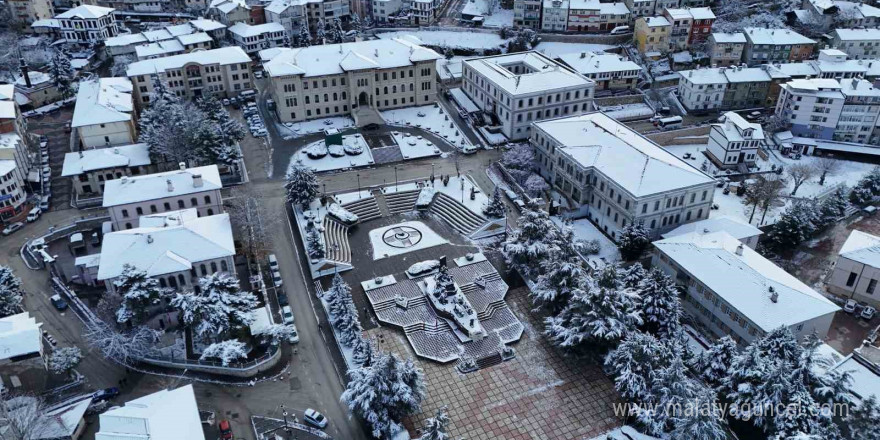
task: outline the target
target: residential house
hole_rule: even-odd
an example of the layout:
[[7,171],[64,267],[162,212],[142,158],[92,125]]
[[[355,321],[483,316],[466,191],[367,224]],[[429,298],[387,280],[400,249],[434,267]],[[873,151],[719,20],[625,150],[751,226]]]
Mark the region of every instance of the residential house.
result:
[[62,99],[62,95],[49,74],[38,71],[30,70],[15,79],[15,87],[16,101],[22,106],[26,106],[32,109],[38,108],[58,101]]
[[728,112],[723,115],[723,122],[712,124],[710,129],[708,146],[705,155],[720,169],[731,169],[739,167],[743,164],[749,167],[754,166],[758,156],[758,151],[765,139],[763,130],[760,124],[748,122],[736,112]]
[[755,249],[763,232],[758,228],[750,224],[731,216],[718,216],[707,219],[697,221],[684,225],[662,234],[662,238],[668,238],[687,234],[696,233],[708,234],[723,231],[735,238],[750,248]]
[[53,17],[61,23],[60,36],[68,42],[85,44],[100,43],[119,34],[113,8],[108,8],[90,5],[81,5]]
[[689,46],[690,32],[693,20],[693,17],[688,9],[668,8],[663,11],[663,15],[671,25],[669,36],[669,50],[674,51],[685,51]]
[[[412,0],[410,12],[414,24],[419,25],[430,25],[438,17],[437,14],[440,7],[443,3],[441,0]],[[346,6],[349,3],[345,2]]]
[[541,12],[542,0],[514,0],[514,26],[536,30],[541,30]]
[[252,26],[245,23],[239,22],[229,28],[228,31],[234,43],[243,49],[249,54],[253,54],[267,48],[284,46],[285,38],[285,29],[282,24],[273,22]]
[[54,7],[51,0],[6,0],[6,5],[9,9],[11,18],[15,23],[26,25],[30,25],[38,21],[50,19],[55,15],[54,11]]
[[150,174],[156,172],[156,167],[151,161],[148,144],[140,144],[122,145],[113,147],[66,153],[64,159],[61,176],[71,178],[78,207],[82,207],[80,202],[90,199],[95,199],[95,203],[100,204],[106,182],[126,176],[130,177]]
[[6,219],[18,215],[24,210],[27,199],[26,184],[28,175],[27,168],[22,165],[22,156],[27,150],[24,142],[19,134],[14,132],[0,134],[0,219]]
[[852,59],[876,59],[880,58],[880,29],[876,28],[862,29],[848,29],[838,28],[833,30],[831,42],[832,46],[846,53]]
[[849,236],[838,253],[838,257],[830,277],[826,283],[828,291],[835,294],[880,308],[880,290],[877,289],[877,285],[880,280],[880,237],[857,230],[852,230]]
[[122,438],[134,438],[146,440],[205,440],[196,399],[192,385],[186,385],[180,388],[163,390],[128,402],[123,406],[117,406],[99,415],[99,430],[95,435],[95,440],[116,440]]
[[[17,372],[36,367],[46,369],[46,364],[41,327],[43,323],[37,323],[35,318],[31,317],[28,311],[0,318],[0,368],[5,376]],[[6,384],[10,383],[4,380]]]
[[709,68],[684,71],[679,72],[680,77],[678,88],[678,96],[682,104],[689,110],[718,110],[724,108],[725,104],[724,97],[729,83],[725,74],[725,68]]
[[712,33],[709,39],[709,45],[710,65],[720,67],[726,67],[740,64],[746,42],[745,34],[737,32],[738,33]]
[[631,89],[636,87],[642,68],[634,62],[620,55],[603,52],[581,52],[558,55],[561,61],[587,78],[593,80],[596,84],[596,90],[608,90]]
[[792,135],[799,137],[826,139],[832,139],[846,98],[841,92],[841,85],[836,80],[815,78],[813,79],[796,79],[782,85],[775,111],[776,115],[790,121]]
[[561,194],[568,199],[575,212],[588,218],[613,239],[629,224],[642,224],[657,235],[687,223],[708,218],[713,199],[715,179],[677,157],[635,131],[601,112],[535,122],[530,139],[540,174]]
[[688,47],[707,42],[710,36],[713,24],[717,18],[711,9],[707,7],[689,7],[688,10],[692,17],[692,21],[689,34]]
[[211,49],[214,45],[214,41],[225,39],[226,26],[213,20],[199,19],[178,25],[168,26],[164,28],[137,33],[123,34],[108,39],[105,43],[105,49],[108,55],[113,56],[133,54],[143,58],[149,58],[146,53],[138,54],[136,48],[142,46],[169,41],[176,41],[180,46],[180,53],[188,52],[198,49]]
[[101,148],[116,145],[133,144],[137,138],[136,116],[132,94],[132,82],[127,78],[96,78],[91,80],[80,82],[72,120],[71,127],[76,129],[80,144],[86,148]]
[[648,17],[656,15],[657,11],[656,7],[657,3],[657,0],[623,0],[626,6],[634,19],[640,17]]
[[246,0],[211,0],[208,5],[207,14],[208,18],[218,21],[228,27],[240,22],[246,23],[251,25],[256,24],[255,20],[251,13],[252,6],[248,4]]
[[757,108],[765,105],[767,94],[768,96],[771,78],[763,68],[750,68],[742,66],[735,66],[730,68],[724,69],[724,74],[728,81],[727,87],[725,91],[723,107],[731,109]]
[[744,53],[744,61],[750,66],[778,62],[794,62],[807,60],[811,58],[816,42],[789,29],[772,29],[748,27],[743,29],[747,40]]
[[543,3],[541,25],[541,30],[547,32],[563,32],[567,30],[569,7],[569,0],[544,0]]
[[880,138],[876,132],[876,127],[880,126],[880,89],[870,82],[859,78],[840,79],[841,91],[844,97],[844,102],[836,128],[832,138],[837,141],[876,145],[880,144]]
[[672,24],[664,17],[660,16],[655,17],[639,17],[635,23],[635,39],[637,48],[641,54],[655,53],[664,54],[670,50],[670,37],[672,28]]

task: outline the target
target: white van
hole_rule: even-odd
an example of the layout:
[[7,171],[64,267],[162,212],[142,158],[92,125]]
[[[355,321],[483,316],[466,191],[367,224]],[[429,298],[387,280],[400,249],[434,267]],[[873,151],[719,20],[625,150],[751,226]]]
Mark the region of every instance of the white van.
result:
[[630,27],[626,25],[622,26],[618,26],[612,29],[610,33],[611,35],[615,35],[629,33],[630,31]]
[[251,100],[256,98],[256,92],[253,90],[244,90],[246,91],[242,91],[239,95],[240,99],[245,100]]

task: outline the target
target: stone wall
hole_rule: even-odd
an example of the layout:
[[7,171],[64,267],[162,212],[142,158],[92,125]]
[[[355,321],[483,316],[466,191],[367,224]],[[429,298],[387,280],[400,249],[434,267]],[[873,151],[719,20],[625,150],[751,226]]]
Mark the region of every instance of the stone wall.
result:
[[708,142],[708,137],[710,130],[710,125],[693,127],[655,133],[644,135],[649,139],[662,146],[669,145],[696,144],[704,144]]

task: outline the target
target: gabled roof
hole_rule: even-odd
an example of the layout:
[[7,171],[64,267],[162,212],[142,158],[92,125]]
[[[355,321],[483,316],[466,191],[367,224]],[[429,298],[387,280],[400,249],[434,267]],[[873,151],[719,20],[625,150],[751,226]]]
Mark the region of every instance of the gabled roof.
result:
[[98,280],[107,280],[119,276],[123,271],[124,265],[130,265],[146,272],[148,276],[153,277],[192,269],[193,265],[206,261],[236,255],[229,215],[224,213],[192,219],[181,217],[176,225],[153,227],[142,227],[109,233],[104,236],[98,272]]
[[132,83],[128,78],[100,78],[90,81],[80,81],[71,127],[79,127],[117,122],[128,121],[132,119],[133,104],[132,89]]
[[746,27],[744,29],[746,37],[754,44],[771,45],[815,44],[815,41],[789,29],[770,29],[764,28]]
[[[735,142],[747,140],[764,140],[764,134],[763,129],[760,124],[748,122],[736,112],[727,112],[722,115],[723,123],[712,124],[713,127],[717,128],[723,132],[726,139]],[[751,135],[747,138],[742,135],[747,130],[752,130]]]
[[217,64],[224,65],[240,63],[250,63],[251,59],[244,50],[237,46],[232,46],[215,49],[202,51],[198,51],[177,55],[148,60],[143,60],[130,64],[126,72],[127,77],[142,75],[150,75],[159,72],[163,72],[169,69],[178,69],[189,63],[196,63],[202,65],[208,65]]
[[662,235],[665,238],[697,232],[698,233],[710,233],[722,231],[726,232],[735,238],[739,240],[763,234],[761,230],[754,226],[729,216],[719,216],[690,223],[680,226]]
[[216,8],[225,14],[230,12],[239,7],[247,10],[251,9],[245,0],[212,0],[209,5],[207,9],[212,9]]
[[110,8],[90,5],[80,5],[54,17],[57,19],[69,19],[73,18],[88,19],[97,19],[112,14],[115,10],[114,8]]
[[852,230],[849,236],[839,252],[839,256],[858,262],[880,269],[880,237],[875,236],[858,230]]
[[0,318],[0,359],[5,359],[37,353],[41,351],[42,343],[42,336],[40,328],[43,323],[37,323],[35,319],[27,312],[17,314]]
[[14,100],[14,84],[0,84],[0,101],[10,101]]
[[138,58],[145,58],[155,56],[160,56],[164,54],[184,53],[185,49],[181,43],[175,39],[176,40],[168,40],[142,45],[135,47],[135,51]]
[[640,71],[643,69],[638,64],[622,56],[605,52],[597,53],[587,52],[581,53],[571,53],[559,55],[558,58],[582,74],[586,75],[598,73],[628,71]]
[[62,177],[75,176],[84,173],[97,170],[141,166],[150,164],[149,146],[143,143],[114,147],[86,150],[79,152],[65,153],[62,172]]
[[256,25],[250,25],[246,23],[240,22],[235,24],[228,29],[228,32],[243,37],[249,37],[258,36],[266,33],[275,32],[284,32],[285,30],[282,24],[273,22]]
[[99,416],[100,431],[95,436],[96,440],[142,439],[157,440],[205,440],[197,405],[192,385],[188,385],[172,390],[163,390],[128,402],[123,406],[110,409]]
[[204,32],[208,32],[220,29],[226,28],[226,25],[216,21],[208,19],[200,18],[191,21],[188,23],[197,29]]
[[[209,166],[197,167],[139,176],[125,177],[108,181],[105,184],[103,208],[126,204],[172,197],[221,189],[223,184],[220,179],[218,167],[214,164]],[[195,186],[194,176],[201,176],[202,180],[201,186]]]
[[865,29],[853,29],[839,28],[834,30],[834,34],[842,41],[876,40],[880,40],[880,29],[875,28]]

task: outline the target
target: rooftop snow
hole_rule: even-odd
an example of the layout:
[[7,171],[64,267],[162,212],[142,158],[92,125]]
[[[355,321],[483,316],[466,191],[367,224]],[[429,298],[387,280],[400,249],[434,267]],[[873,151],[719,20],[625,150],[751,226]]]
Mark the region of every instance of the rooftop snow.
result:
[[753,44],[774,45],[814,44],[817,42],[793,31],[788,29],[772,29],[749,27],[744,28],[746,36]]
[[176,37],[177,41],[184,45],[189,45],[203,43],[208,43],[214,40],[205,32],[197,32],[192,34],[180,35]]
[[55,17],[57,19],[69,19],[73,18],[86,19],[97,19],[111,14],[116,9],[90,5],[81,5],[67,11]]
[[761,125],[756,123],[750,123],[737,113],[733,112],[727,112],[723,114],[724,122],[720,123],[712,124],[713,127],[718,127],[724,134],[727,140],[737,142],[747,140],[741,134],[746,130],[753,130],[752,135],[747,139],[752,140],[764,140],[764,133]]
[[724,74],[724,70],[720,68],[702,68],[704,69],[686,70],[678,72],[680,75],[688,81],[694,84],[727,84],[728,82],[727,78]]
[[[136,176],[106,181],[103,200],[103,207],[107,207],[196,193],[207,191],[218,190],[222,188],[218,167],[214,165],[190,168],[140,176]],[[202,176],[202,185],[198,187],[194,186],[193,178],[198,175]],[[170,192],[168,188],[169,180],[173,188]]]
[[[707,234],[692,233],[675,236],[654,242],[655,246],[685,271],[718,295],[740,313],[764,331],[769,332],[781,326],[789,327],[811,319],[837,312],[840,308],[790,274],[762,256],[726,232],[720,231]],[[777,302],[771,301],[770,287],[778,294]],[[742,255],[736,255],[736,249],[742,245]]]
[[14,101],[7,101],[3,100],[5,101],[0,101],[0,119],[12,119],[16,118],[16,105]]
[[0,359],[8,359],[14,357],[26,355],[33,353],[41,352],[42,342],[42,336],[40,328],[42,324],[36,322],[35,318],[31,317],[28,312],[25,312],[1,318],[0,319]]
[[839,92],[841,88],[840,84],[836,80],[829,78],[812,78],[810,79],[794,79],[782,85],[784,87],[804,91],[811,91],[815,92],[826,91],[835,91],[842,98]]
[[873,368],[866,365],[871,362],[858,359],[855,353],[831,368],[840,372],[848,372],[852,378],[852,383],[849,388],[851,393],[857,396],[858,400],[862,401],[872,396],[876,399],[880,399],[880,376],[875,372],[876,367]]
[[161,56],[165,54],[181,53],[185,51],[185,49],[179,41],[175,40],[167,40],[163,41],[152,43],[135,47],[135,51],[138,58],[145,58],[155,56]]
[[192,385],[187,385],[173,390],[164,390],[127,402],[124,406],[111,409],[99,415],[100,430],[95,436],[95,440],[138,439],[147,438],[142,434],[147,431],[149,440],[205,440],[197,405]]
[[599,3],[599,13],[605,15],[626,15],[630,13],[630,12],[625,3],[619,2],[614,3]]
[[[592,81],[568,67],[538,52],[530,51],[520,53],[492,56],[466,60],[462,63],[471,68],[499,88],[513,95],[524,94],[586,86],[592,83]],[[530,73],[515,74],[506,67],[514,65],[525,65]]]
[[142,227],[109,233],[104,236],[98,272],[98,280],[108,280],[119,276],[123,271],[124,265],[130,265],[144,271],[151,277],[191,270],[197,263],[236,255],[229,215],[224,213],[192,219],[180,218],[178,224],[155,227]]
[[620,55],[602,52],[603,53],[585,53],[570,53],[559,55],[558,58],[577,71],[585,75],[610,72],[641,71],[642,69],[638,64]]
[[685,224],[662,235],[663,239],[675,236],[697,232],[711,233],[723,231],[740,240],[759,235],[764,233],[756,227],[729,216],[720,216]]
[[208,32],[220,29],[226,28],[226,25],[216,21],[208,19],[201,18],[194,20],[190,21],[189,24],[203,32]]
[[695,8],[689,8],[690,13],[693,18],[697,20],[708,20],[706,19],[714,20],[716,17],[712,10],[707,7],[697,7]]
[[14,98],[14,84],[0,84],[0,101],[12,101]]
[[[29,71],[28,76],[30,79],[32,87],[36,87],[44,84],[48,84],[52,83],[52,79],[50,75],[39,71]],[[23,76],[18,76],[15,82],[16,86],[18,86],[22,88],[26,88],[26,82]]]
[[849,236],[839,252],[839,256],[858,262],[880,269],[880,237],[875,236],[858,230],[852,230]]
[[746,39],[744,34],[740,32],[735,33],[712,33],[712,36],[715,41],[719,43],[746,43]]
[[239,46],[231,46],[222,48],[202,51],[198,51],[166,57],[149,60],[140,61],[130,64],[127,70],[126,75],[130,77],[138,75],[150,75],[159,72],[163,72],[170,69],[181,69],[185,64],[194,63],[201,65],[210,65],[215,64],[226,65],[238,63],[251,63],[250,57]]
[[62,172],[62,177],[74,176],[91,171],[116,168],[143,166],[151,163],[148,144],[143,143],[134,144],[115,147],[86,150],[79,152],[65,153]]
[[791,63],[769,64],[762,66],[766,69],[765,71],[773,78],[798,77],[805,78],[809,76],[815,76],[820,73],[812,63],[797,62],[799,63]]
[[46,440],[64,438],[73,438],[82,421],[85,414],[91,404],[93,399],[90,397],[67,405],[47,410],[43,416],[44,422],[38,433],[32,440]]
[[304,48],[274,50],[269,48],[273,55],[263,55],[264,50],[260,52],[261,58],[270,57],[270,61],[264,63],[265,70],[273,77],[293,75],[302,75],[309,77],[340,74],[344,72],[367,69],[384,69],[411,66],[418,61],[433,61],[442,57],[434,51],[400,38],[391,40],[383,39],[337,44],[312,46]]
[[655,17],[643,17],[644,21],[648,27],[654,27],[671,26],[671,24],[666,18],[661,16]]
[[570,0],[569,5],[569,10],[599,10],[601,6],[599,0]]
[[132,120],[133,102],[131,81],[126,78],[112,77],[80,82],[73,116],[70,127],[79,127]]
[[147,42],[147,38],[141,32],[136,34],[123,34],[113,37],[111,37],[105,40],[105,47],[122,47],[134,44],[139,44]]
[[60,24],[59,20],[55,19],[40,19],[42,20],[37,20],[30,24],[32,28],[42,27],[55,28],[60,28]]
[[666,8],[664,12],[670,16],[673,20],[686,19],[691,19],[693,18],[688,9],[680,8]]
[[265,10],[273,13],[280,14],[292,6],[301,6],[310,3],[321,3],[321,0],[272,0],[270,4],[265,8]]
[[844,79],[840,80],[841,90],[844,96],[848,97],[852,96],[871,97],[880,97],[880,89],[876,88],[872,82],[865,80],[852,78],[854,79]]
[[722,70],[729,83],[756,82],[771,81],[770,75],[763,69],[758,67],[750,68],[735,67],[733,68],[727,68]]
[[160,227],[173,226],[199,218],[198,209],[196,208],[186,208],[184,209],[164,212],[139,216],[139,227]]
[[714,179],[665,150],[653,142],[601,112],[594,112],[583,115],[543,121],[534,123],[537,129],[547,134],[561,145],[560,150],[585,167],[592,167],[608,177],[634,196],[639,197],[692,186],[713,183]]
[[272,22],[258,25],[251,25],[241,22],[239,22],[227,29],[229,32],[244,38],[258,36],[266,33],[275,32],[285,32],[284,26],[279,23]]
[[212,0],[209,5],[208,9],[216,8],[217,9],[224,13],[228,13],[235,9],[235,8],[240,7],[247,10],[251,9],[245,0]]
[[875,28],[865,29],[845,29],[839,28],[834,30],[834,32],[840,40],[844,41],[863,40],[880,40],[880,29]]

